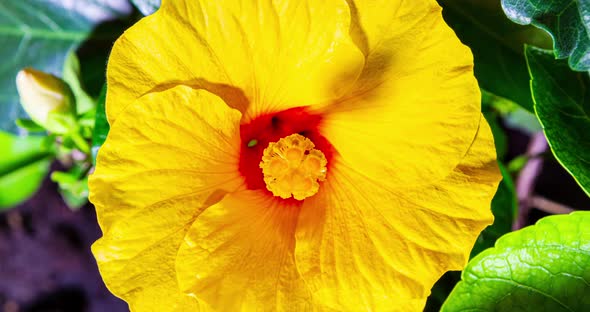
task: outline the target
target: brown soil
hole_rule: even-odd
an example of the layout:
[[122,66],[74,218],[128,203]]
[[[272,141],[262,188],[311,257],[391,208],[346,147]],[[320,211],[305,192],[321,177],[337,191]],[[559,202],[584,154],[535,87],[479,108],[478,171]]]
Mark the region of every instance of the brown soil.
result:
[[127,305],[109,292],[102,281],[94,259],[90,251],[90,246],[100,235],[93,206],[89,204],[78,211],[71,211],[63,202],[57,192],[56,186],[49,181],[45,181],[40,191],[32,198],[16,208],[0,213],[0,312],[7,312],[102,312],[107,311],[111,312],[128,311]]

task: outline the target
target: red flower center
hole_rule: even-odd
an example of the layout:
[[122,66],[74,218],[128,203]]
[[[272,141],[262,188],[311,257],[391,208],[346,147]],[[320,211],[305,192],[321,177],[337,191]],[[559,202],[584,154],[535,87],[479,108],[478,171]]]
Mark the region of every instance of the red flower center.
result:
[[322,119],[322,115],[310,113],[305,107],[298,107],[283,111],[259,116],[240,126],[241,140],[239,170],[246,182],[247,188],[253,190],[262,189],[268,192],[272,196],[271,192],[267,190],[262,170],[259,165],[262,159],[263,153],[270,143],[276,142],[283,138],[296,133],[301,135],[309,139],[315,144],[315,148],[321,151],[325,156],[328,162],[328,172],[334,152],[333,148],[326,138],[322,136],[319,130]]

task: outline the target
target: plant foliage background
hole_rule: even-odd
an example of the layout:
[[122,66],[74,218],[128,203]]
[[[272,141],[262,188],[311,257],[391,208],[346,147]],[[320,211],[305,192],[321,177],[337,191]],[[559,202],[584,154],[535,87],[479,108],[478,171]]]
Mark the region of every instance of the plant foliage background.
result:
[[[472,251],[472,259],[463,272],[449,272],[434,286],[426,311],[538,311],[539,307],[554,311],[590,311],[590,216],[586,211],[590,205],[590,16],[590,2],[570,0],[437,0],[443,8],[443,16],[459,37],[474,53],[475,73],[482,91],[482,110],[494,133],[503,180],[492,203],[495,222],[482,233]],[[92,206],[87,203],[87,176],[92,169],[94,159],[109,130],[104,111],[105,77],[106,62],[112,42],[128,27],[145,15],[153,13],[159,6],[160,0],[5,0],[0,3],[0,83],[0,309],[7,311],[125,311],[126,305],[110,295],[100,280],[88,247],[99,235]],[[16,74],[27,66],[53,74],[69,85],[75,106],[74,121],[64,133],[56,133],[30,119],[21,106],[15,83]]]

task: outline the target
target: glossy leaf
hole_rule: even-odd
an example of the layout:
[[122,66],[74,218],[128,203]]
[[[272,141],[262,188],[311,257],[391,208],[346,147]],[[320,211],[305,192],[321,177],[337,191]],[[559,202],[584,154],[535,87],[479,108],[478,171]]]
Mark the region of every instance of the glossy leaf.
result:
[[437,0],[443,8],[443,16],[446,22],[451,26],[463,43],[469,46],[474,53],[475,73],[481,87],[497,95],[508,99],[518,104],[532,112],[533,104],[528,81],[528,76],[525,59],[523,53],[523,43],[530,43],[539,46],[550,46],[550,38],[543,32],[532,27],[521,26],[513,23],[505,17],[499,2],[495,0]]
[[131,1],[138,9],[143,15],[149,15],[153,13],[160,7],[161,1],[162,0],[131,0]]
[[527,46],[526,53],[530,73],[532,81],[531,86],[535,102],[535,111],[542,125],[549,144],[556,158],[577,181],[589,196],[590,194],[590,80],[588,73],[574,72],[569,69],[567,62],[555,60],[551,52]]
[[[27,117],[19,104],[15,83],[16,72],[25,67],[33,67],[60,76],[66,55],[89,37],[96,25],[113,18],[128,14],[131,8],[126,1],[94,0],[58,1],[16,0],[18,1],[0,1],[0,8],[0,59],[4,60],[0,68],[0,129],[16,132],[17,128],[14,122],[18,117]],[[111,33],[94,33],[92,38],[114,40]]]
[[92,138],[92,146],[91,150],[93,159],[93,164],[96,160],[96,156],[101,145],[105,142],[107,136],[110,129],[109,124],[107,120],[105,108],[106,92],[106,85],[105,85],[97,101],[96,117],[93,135]]
[[44,137],[38,136],[20,137],[4,132],[0,132],[0,169],[0,210],[12,207],[22,202],[31,196],[36,192],[44,178],[47,175],[52,158],[51,153],[43,148]]
[[539,311],[587,311],[590,306],[590,253],[590,212],[576,212],[569,215],[557,215],[544,218],[535,225],[507,234],[498,240],[495,247],[487,250],[471,260],[462,274],[462,280],[455,288],[443,306],[441,312],[468,311],[496,311],[500,312]]
[[542,1],[536,0],[502,0],[502,5],[507,16],[516,23],[523,25],[527,25],[531,24],[545,30],[550,33],[554,40],[554,52],[556,57],[560,59],[569,58],[569,64],[572,69],[579,71],[590,71],[590,2],[586,1],[568,0],[546,0]]

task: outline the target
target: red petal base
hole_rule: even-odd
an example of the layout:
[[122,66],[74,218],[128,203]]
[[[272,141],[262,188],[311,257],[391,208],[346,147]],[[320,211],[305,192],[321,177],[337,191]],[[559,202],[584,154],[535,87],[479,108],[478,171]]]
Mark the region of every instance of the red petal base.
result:
[[266,185],[263,179],[262,169],[260,169],[259,165],[261,161],[264,149],[272,142],[276,142],[280,139],[292,134],[297,133],[308,138],[315,144],[315,148],[323,152],[328,162],[328,175],[332,157],[334,154],[334,150],[331,144],[319,132],[322,116],[308,112],[305,107],[299,107],[279,112],[262,115],[257,117],[246,124],[242,124],[240,128],[241,134],[241,144],[239,168],[240,173],[244,176],[248,189],[256,190],[261,189],[266,190],[272,197],[272,193],[266,189]]

